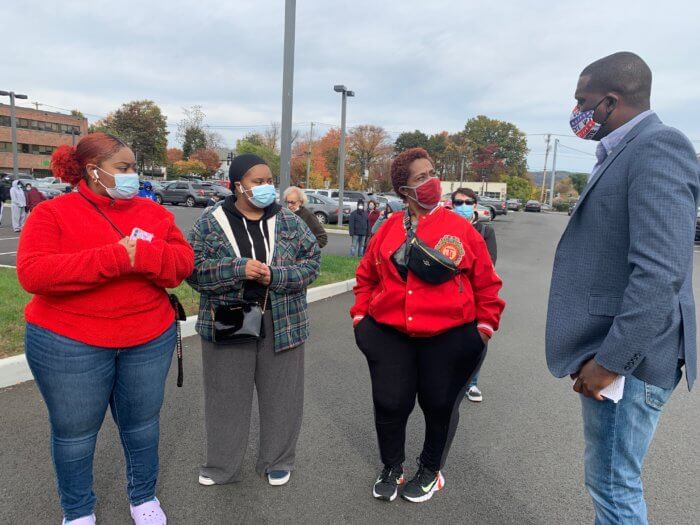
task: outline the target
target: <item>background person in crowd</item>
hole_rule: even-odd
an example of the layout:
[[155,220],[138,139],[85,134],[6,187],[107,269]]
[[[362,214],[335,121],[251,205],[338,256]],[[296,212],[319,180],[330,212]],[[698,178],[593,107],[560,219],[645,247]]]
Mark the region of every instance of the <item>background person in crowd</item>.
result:
[[284,203],[288,208],[304,221],[316,238],[320,248],[325,247],[328,241],[327,233],[322,225],[318,220],[314,213],[305,207],[308,202],[308,197],[299,187],[291,186],[286,189],[283,196]]
[[26,201],[26,195],[19,180],[14,180],[10,190],[10,194],[12,217],[12,223],[14,232],[19,233],[22,229],[27,216],[26,211],[27,202]]
[[[505,303],[498,295],[502,284],[491,262],[483,238],[465,221],[440,205],[441,186],[430,158],[423,148],[412,148],[401,153],[392,161],[391,178],[395,190],[408,204],[408,211],[394,213],[373,238],[358,268],[355,302],[351,310],[357,345],[367,358],[370,371],[376,428],[383,468],[373,487],[373,497],[391,501],[397,497],[399,485],[404,484],[405,436],[407,422],[417,399],[424,415],[426,428],[423,450],[418,459],[418,470],[403,490],[402,497],[413,502],[425,502],[444,487],[443,467],[459,420],[458,408],[470,377],[481,361],[486,343],[497,329]],[[420,240],[422,248],[411,248],[409,258],[405,257],[406,244],[414,237]],[[425,270],[424,261],[440,261]],[[411,258],[418,257],[416,265]]]
[[157,201],[155,193],[153,190],[152,182],[148,181],[140,182],[140,186],[138,196],[149,199],[153,201]]
[[364,200],[360,199],[357,203],[357,208],[349,215],[349,233],[351,237],[351,244],[350,257],[363,257],[365,249],[366,239],[370,232],[368,217],[365,207]]
[[32,211],[38,204],[46,200],[42,193],[36,188],[31,185],[31,183],[27,183],[25,186],[26,200],[27,205],[26,208],[28,213]]
[[383,212],[380,212],[380,216],[377,220],[372,227],[371,232],[372,236],[377,232],[379,228],[394,212],[390,203],[387,203]]
[[[203,485],[225,484],[241,480],[241,465],[247,448],[254,387],[257,393],[260,416],[260,443],[256,471],[272,485],[283,485],[288,482],[294,465],[296,445],[302,422],[304,382],[304,343],[310,333],[305,290],[317,277],[320,267],[320,251],[316,239],[304,222],[292,212],[277,203],[272,173],[263,159],[250,153],[235,157],[230,166],[229,176],[234,194],[201,215],[189,236],[195,253],[195,270],[187,282],[202,295],[196,328],[202,339],[205,408],[206,460],[200,471],[199,483]],[[238,342],[215,329],[214,316],[241,301],[259,306],[263,313],[261,336]]]
[[[451,196],[451,206],[452,210],[469,221],[472,225],[480,234],[484,239],[491,260],[495,267],[497,256],[497,246],[495,232],[491,226],[483,223],[478,222],[478,215],[476,208],[478,201],[477,196],[474,191],[468,188],[458,188]],[[483,362],[472,376],[466,395],[469,401],[474,402],[481,402],[484,396],[478,386],[478,379]]]
[[4,209],[5,201],[9,199],[9,188],[4,184],[0,180],[0,225],[2,224]]
[[[680,380],[684,364],[689,389],[697,376],[695,309],[692,284],[693,246],[700,181],[700,167],[691,142],[679,131],[663,124],[650,106],[652,74],[647,64],[634,53],[620,52],[593,62],[582,71],[575,93],[576,105],[569,120],[573,131],[581,138],[599,141],[596,151],[597,162],[557,248],[551,284],[546,333],[546,354],[549,368],[556,377],[571,376],[581,401],[585,447],[585,483],[594,503],[597,524],[647,524],[647,512],[641,477],[644,461],[663,408]],[[624,377],[623,398],[616,403],[602,395],[605,388]]]
[[[23,288],[34,296],[26,308],[26,359],[47,406],[51,431],[51,450],[65,523],[73,525],[95,524],[92,465],[96,441],[108,405],[119,432],[125,455],[131,515],[136,525],[165,525],[166,519],[155,494],[158,475],[159,417],[166,379],[176,342],[175,315],[165,288],[177,287],[193,269],[193,251],[179,230],[171,213],[152,202],[135,198],[138,188],[135,157],[131,149],[118,138],[102,133],[89,133],[74,147],[62,145],[52,155],[52,171],[66,182],[78,186],[78,191],[38,206],[29,217],[19,243],[17,259],[17,275]],[[152,235],[151,240],[133,239],[129,236],[136,227]]]
[[378,204],[375,200],[370,200],[367,205],[368,209],[368,219],[369,225],[370,235],[373,230],[374,226],[381,215],[381,213],[378,209]]

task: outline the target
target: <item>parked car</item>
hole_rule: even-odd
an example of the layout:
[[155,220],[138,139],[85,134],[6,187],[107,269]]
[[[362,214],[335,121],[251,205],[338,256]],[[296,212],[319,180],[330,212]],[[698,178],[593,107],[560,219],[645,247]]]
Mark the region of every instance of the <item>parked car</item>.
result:
[[232,191],[226,187],[216,183],[212,182],[203,182],[202,185],[206,187],[210,187],[220,199],[223,199],[231,195],[232,195]]
[[48,181],[45,179],[36,179],[32,181],[26,181],[27,183],[31,183],[34,188],[35,186],[46,199],[52,199],[62,194],[66,193],[66,188],[70,188],[69,184],[62,183],[57,179],[55,181]]
[[169,203],[176,204],[184,203],[188,207],[201,206],[205,206],[210,197],[216,193],[211,184],[204,184],[200,182],[194,182],[186,180],[179,180],[171,183],[164,187],[160,192],[156,192],[156,200],[163,205]]
[[526,203],[524,210],[526,212],[541,212],[542,210],[542,205],[539,201],[533,200],[531,200]]
[[479,196],[478,199],[478,203],[488,208],[490,208],[494,217],[500,215],[505,215],[508,213],[508,209],[506,201],[498,199],[485,196]]
[[[357,209],[357,200],[363,200],[367,203],[370,199],[370,196],[365,192],[350,190],[344,190],[343,195],[343,204],[348,206],[353,210]],[[338,201],[339,197],[339,191],[336,189],[316,189],[314,190],[307,190],[333,199]]]
[[510,199],[506,201],[506,202],[508,210],[513,211],[519,211],[522,207],[522,203],[523,202],[518,199]]
[[34,183],[35,179],[32,175],[25,173],[19,173],[17,177],[11,172],[0,172],[0,195],[6,195],[9,200],[9,191],[11,187],[14,180],[21,180],[23,184],[29,181],[30,182]]
[[[338,214],[339,210],[338,201],[328,197],[318,194],[307,194],[308,201],[306,208],[313,212],[319,222],[323,224],[336,223],[338,219]],[[346,205],[343,210],[343,219],[346,223],[352,209]]]
[[395,197],[391,197],[373,194],[374,195],[370,195],[370,200],[374,200],[379,204],[378,209],[379,211],[383,211],[386,207],[388,203],[393,211],[398,211],[403,209],[406,205],[403,201]]
[[568,207],[568,215],[571,216],[578,202],[578,200],[573,200],[575,201],[570,201]]

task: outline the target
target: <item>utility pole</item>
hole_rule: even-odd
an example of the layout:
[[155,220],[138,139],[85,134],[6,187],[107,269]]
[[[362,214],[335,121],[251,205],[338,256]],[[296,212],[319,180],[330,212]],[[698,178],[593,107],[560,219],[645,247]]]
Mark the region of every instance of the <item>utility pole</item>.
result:
[[10,100],[11,124],[11,137],[12,143],[13,165],[13,175],[17,178],[19,172],[18,169],[18,156],[17,133],[16,122],[15,99],[28,99],[27,95],[21,94],[17,94],[13,91],[0,91],[0,96],[9,96]]
[[461,155],[461,159],[460,178],[460,187],[462,186],[464,178],[464,172],[465,156],[463,155]]
[[544,202],[545,193],[546,175],[546,170],[548,158],[549,150],[549,146],[551,138],[551,134],[547,134],[545,139],[546,143],[545,156],[543,172],[543,177],[540,202]]
[[309,188],[310,180],[311,158],[312,156],[313,132],[314,124],[312,121],[310,124],[310,132],[307,153],[306,179],[305,187],[308,189]]
[[39,108],[40,103],[36,102],[31,103],[34,104],[37,111]]
[[341,119],[341,132],[339,150],[339,163],[338,168],[339,190],[338,196],[339,202],[338,225],[342,227],[343,215],[343,197],[345,181],[344,180],[345,147],[346,123],[346,113],[347,97],[354,97],[354,92],[349,90],[343,85],[334,85],[334,91],[342,94]]
[[551,179],[550,202],[550,206],[554,207],[553,206],[554,192],[555,187],[556,171],[556,167],[557,151],[558,147],[559,139],[555,139],[554,143],[553,158],[553,163],[551,175]]
[[283,90],[281,136],[280,167],[280,179],[279,190],[281,196],[290,183],[291,161],[291,135],[293,100],[294,47],[295,43],[295,20],[296,0],[286,0],[285,5],[284,59],[283,72]]

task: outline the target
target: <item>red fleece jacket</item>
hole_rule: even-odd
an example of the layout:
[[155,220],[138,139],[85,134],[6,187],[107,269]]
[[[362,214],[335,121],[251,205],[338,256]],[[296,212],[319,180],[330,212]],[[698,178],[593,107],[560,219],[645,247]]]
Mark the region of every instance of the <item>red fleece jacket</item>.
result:
[[[93,346],[123,348],[143,344],[161,335],[174,321],[174,313],[164,288],[176,287],[192,272],[194,263],[193,251],[174,222],[174,215],[151,200],[137,197],[130,200],[115,200],[95,194],[81,181],[79,191],[42,203],[30,214],[20,237],[17,258],[17,274],[22,287],[35,295],[25,309],[26,321],[64,336]],[[83,196],[93,203],[128,237],[135,226],[155,235],[152,242],[137,240],[135,263],[132,267],[125,247],[119,244],[120,236],[110,224]]]

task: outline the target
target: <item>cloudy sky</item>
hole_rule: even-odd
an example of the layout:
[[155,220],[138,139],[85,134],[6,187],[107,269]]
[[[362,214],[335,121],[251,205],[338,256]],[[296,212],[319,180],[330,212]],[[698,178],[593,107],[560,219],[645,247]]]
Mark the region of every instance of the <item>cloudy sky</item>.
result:
[[[341,82],[357,93],[348,106],[348,126],[366,123],[382,125],[395,136],[402,131],[418,129],[428,132],[460,130],[468,118],[481,114],[513,122],[529,135],[529,168],[541,170],[544,159],[544,133],[562,134],[557,168],[588,171],[593,163],[593,145],[572,136],[567,124],[578,74],[585,65],[614,51],[627,50],[641,54],[654,72],[652,104],[665,122],[684,131],[700,151],[700,3],[696,0],[621,0],[609,2],[493,0],[369,1],[297,0],[294,118],[296,128],[306,129],[312,120],[322,132],[340,121],[340,98],[331,87]],[[2,5],[4,51],[0,56],[0,88],[28,94],[31,100],[59,108],[79,108],[92,122],[129,100],[149,98],[157,102],[167,116],[174,144],[174,130],[184,107],[202,104],[208,123],[221,132],[230,147],[241,135],[281,119],[284,0],[150,0],[111,2],[99,0],[23,0]]]

